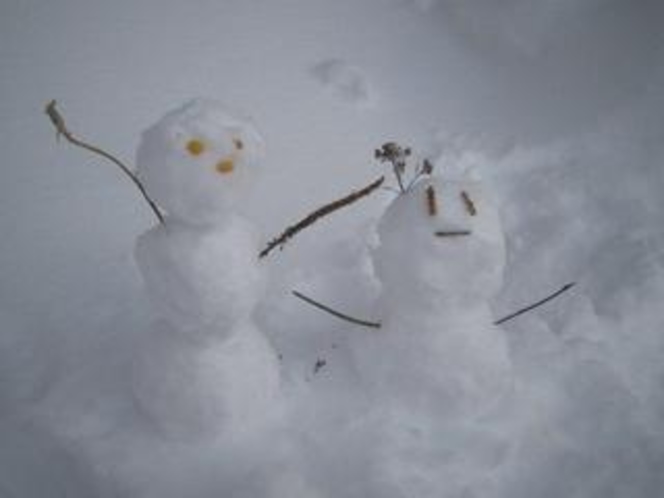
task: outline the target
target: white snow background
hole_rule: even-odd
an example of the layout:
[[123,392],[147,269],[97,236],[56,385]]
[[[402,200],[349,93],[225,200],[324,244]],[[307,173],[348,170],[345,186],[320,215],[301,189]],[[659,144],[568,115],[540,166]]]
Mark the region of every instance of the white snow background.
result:
[[[129,366],[152,316],[133,258],[134,240],[155,221],[128,181],[112,166],[55,138],[42,106],[56,97],[72,131],[132,162],[141,131],[172,108],[200,94],[227,102],[251,115],[268,141],[264,177],[245,207],[260,225],[266,240],[314,208],[376,178],[383,170],[373,159],[373,148],[394,139],[437,161],[437,168],[477,167],[498,200],[506,232],[508,259],[504,287],[491,307],[499,317],[573,280],[579,285],[550,305],[505,325],[511,356],[525,392],[512,425],[502,428],[514,442],[490,482],[466,497],[658,497],[664,488],[664,169],[664,6],[660,1],[586,0],[298,0],[82,1],[3,0],[0,4],[0,235],[0,497],[174,496],[322,496],[326,497],[419,496],[415,490],[381,490],[371,478],[370,431],[359,441],[335,432],[344,414],[362,413],[364,400],[348,388],[355,374],[344,346],[356,334],[368,333],[310,308],[288,295],[295,286],[354,314],[374,318],[377,285],[366,259],[377,218],[394,195],[385,191],[311,227],[265,261],[272,283],[256,318],[282,357],[282,379],[302,420],[291,439],[302,442],[296,461],[280,467],[278,442],[260,441],[236,453],[159,440],[137,413],[129,392]],[[267,462],[247,474],[244,460]],[[326,364],[314,375],[316,361]]]

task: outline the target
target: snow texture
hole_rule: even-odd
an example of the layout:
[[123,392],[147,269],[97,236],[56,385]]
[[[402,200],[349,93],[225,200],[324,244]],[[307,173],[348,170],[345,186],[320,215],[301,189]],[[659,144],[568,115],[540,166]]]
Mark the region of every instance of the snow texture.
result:
[[373,99],[373,93],[366,77],[359,68],[343,60],[337,59],[330,59],[321,62],[315,65],[312,70],[313,76],[324,86],[331,90],[332,93],[342,100],[352,104],[363,105],[369,104]]

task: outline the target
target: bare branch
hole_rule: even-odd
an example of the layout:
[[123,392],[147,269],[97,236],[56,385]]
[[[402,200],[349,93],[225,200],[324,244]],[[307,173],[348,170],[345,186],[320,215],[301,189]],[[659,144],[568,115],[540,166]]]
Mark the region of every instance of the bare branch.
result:
[[260,252],[259,257],[262,258],[268,255],[274,248],[282,246],[299,232],[316,222],[319,219],[330,214],[335,211],[349,205],[370,194],[380,187],[384,181],[384,176],[382,176],[375,181],[367,186],[348,195],[342,198],[327,204],[319,208],[295,224],[290,226],[280,235],[269,242],[266,247]]
[[474,203],[467,192],[462,190],[461,195],[462,199],[464,203],[464,205],[467,211],[470,216],[476,216],[477,212],[477,210]]
[[506,316],[494,322],[495,325],[499,325],[511,320],[519,316],[539,307],[561,295],[569,290],[577,284],[574,281],[565,285],[559,290],[535,303],[528,306]]
[[118,158],[98,147],[85,142],[74,136],[67,128],[64,119],[57,109],[55,99],[46,104],[45,111],[57,131],[57,137],[63,136],[72,144],[103,157],[112,162],[121,169],[124,174],[132,181],[148,204],[160,223],[164,222],[163,216],[159,209],[147,193],[143,185],[135,174],[122,162]]
[[381,322],[374,322],[355,318],[351,316],[333,309],[293,289],[292,294],[296,297],[319,309],[324,311],[336,317],[354,324],[366,327],[375,328],[381,328]]
[[[313,299],[293,289],[292,294],[302,300],[315,307],[341,319],[357,325],[372,328],[381,328],[382,323],[360,319],[351,316],[336,310]],[[573,282],[565,285],[557,291],[539,301],[506,316],[493,322],[494,325],[500,325],[537,308],[556,298],[569,290],[577,284]]]

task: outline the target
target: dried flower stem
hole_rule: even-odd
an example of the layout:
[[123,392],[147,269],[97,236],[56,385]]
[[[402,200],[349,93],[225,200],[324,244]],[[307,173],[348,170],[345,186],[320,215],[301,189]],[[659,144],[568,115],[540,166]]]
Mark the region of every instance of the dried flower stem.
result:
[[282,246],[299,232],[311,225],[321,218],[354,202],[370,194],[380,187],[384,181],[384,176],[382,176],[369,185],[342,198],[327,204],[319,208],[295,224],[290,226],[283,231],[281,235],[271,240],[264,249],[260,252],[259,257],[262,258],[268,255],[274,248]]
[[372,328],[381,328],[381,322],[375,322],[359,319],[333,309],[293,289],[292,294],[296,297],[319,309],[324,311],[336,317],[354,324]]
[[74,136],[67,128],[64,119],[57,109],[55,100],[51,100],[46,106],[45,111],[55,128],[57,133],[57,137],[63,136],[72,144],[87,150],[93,153],[101,156],[117,165],[128,178],[132,181],[148,204],[160,223],[164,222],[163,216],[159,209],[147,193],[143,185],[135,174],[122,162],[118,158],[98,147],[85,142]]

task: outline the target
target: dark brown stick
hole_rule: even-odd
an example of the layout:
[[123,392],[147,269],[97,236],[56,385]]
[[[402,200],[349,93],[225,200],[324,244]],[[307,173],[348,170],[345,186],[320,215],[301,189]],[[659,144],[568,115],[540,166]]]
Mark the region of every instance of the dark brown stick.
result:
[[[372,328],[381,328],[382,322],[374,322],[356,318],[340,312],[309,297],[293,289],[292,294],[302,300],[321,310],[346,321],[359,325]],[[493,322],[494,325],[500,325],[517,317],[541,306],[561,295],[577,284],[573,282],[565,285],[559,290],[535,303],[528,306],[506,316]]]
[[428,211],[429,216],[436,216],[438,211],[437,206],[436,192],[433,186],[429,185],[426,190],[427,205]]
[[461,196],[467,211],[471,216],[476,216],[477,212],[476,208],[472,200],[467,192],[463,191],[462,190],[461,195]]
[[295,224],[290,226],[280,235],[269,242],[266,247],[260,252],[259,257],[262,258],[266,256],[275,248],[283,245],[291,238],[295,236],[298,232],[311,225],[321,218],[358,200],[370,194],[381,186],[384,181],[384,176],[382,176],[375,181],[367,186],[348,195],[342,198],[325,205],[319,208]]
[[499,325],[511,320],[521,315],[541,306],[559,296],[567,291],[577,284],[573,282],[565,285],[559,290],[535,303],[519,310],[504,317],[494,322],[495,325]]
[[296,297],[319,309],[320,309],[336,317],[354,324],[372,328],[380,328],[382,323],[368,321],[355,318],[349,315],[340,312],[320,303],[305,295],[293,289],[292,294]]
[[98,147],[85,142],[75,137],[67,128],[64,119],[57,109],[55,100],[51,100],[46,106],[45,110],[57,132],[57,137],[63,136],[72,144],[87,150],[93,153],[101,156],[117,165],[128,178],[132,181],[148,204],[160,223],[164,222],[163,216],[159,209],[147,193],[143,185],[135,174],[122,162],[117,158],[109,153]]

